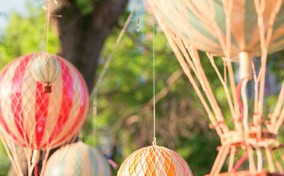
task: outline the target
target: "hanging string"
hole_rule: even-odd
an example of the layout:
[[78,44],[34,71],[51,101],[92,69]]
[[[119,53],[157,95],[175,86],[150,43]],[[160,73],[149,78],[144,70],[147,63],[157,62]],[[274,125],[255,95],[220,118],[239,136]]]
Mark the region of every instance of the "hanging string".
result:
[[122,29],[119,34],[118,38],[117,38],[113,47],[111,53],[106,59],[106,63],[105,63],[101,72],[99,76],[98,77],[97,82],[96,80],[95,85],[91,93],[91,97],[93,97],[97,92],[98,87],[100,84],[100,83],[104,77],[106,73],[108,68],[109,68],[110,64],[113,59],[113,56],[120,42],[126,31],[127,27],[128,27],[134,12],[137,6],[139,0],[137,0],[135,3],[134,7],[131,11]]
[[45,52],[47,52],[48,42],[49,32],[50,16],[50,4],[49,0],[45,0],[46,4],[46,9],[45,9],[46,11],[45,16],[45,20],[44,35],[44,39],[42,51]]
[[155,18],[153,14],[153,25],[152,34],[153,38],[152,41],[152,73],[153,79],[152,77],[153,83],[153,145],[156,145],[156,87],[155,70]]
[[92,124],[92,126],[94,141],[97,139],[96,133],[97,135],[96,128],[96,123],[97,115],[98,99],[98,95],[99,94],[95,93],[92,100],[92,119],[91,117],[92,121],[93,126]]
[[93,101],[92,106],[92,114],[95,124],[95,119],[97,118],[97,114],[98,98],[98,89],[101,82],[104,77],[105,76],[108,69],[112,60],[113,60],[113,56],[115,52],[121,41],[121,40],[125,33],[127,28],[129,25],[132,17],[137,7],[139,0],[136,0],[136,1],[133,8],[128,16],[126,21],[117,38],[110,54],[106,59],[106,61],[101,72],[98,77],[94,85],[94,87],[91,93],[91,96],[90,96]]
[[[98,77],[98,78],[95,83],[90,96],[93,101],[92,104],[92,114],[93,124],[94,124],[97,117],[97,113],[98,109],[97,110],[98,104],[98,89],[100,84],[102,80],[106,74],[112,60],[113,60],[113,56],[115,52],[121,41],[121,40],[125,33],[127,28],[129,25],[132,17],[138,4],[139,0],[136,0],[136,1],[133,8],[128,16],[126,21],[123,26],[123,27],[120,32],[118,37],[117,38],[110,54],[106,59],[106,61],[101,72]],[[115,169],[117,168],[117,166],[116,162],[111,159],[107,158],[106,158],[109,164]],[[93,127],[94,132],[95,130],[95,125]]]
[[136,14],[136,20],[137,18],[136,25],[136,32],[140,32],[141,27],[140,18],[140,14],[137,9]]

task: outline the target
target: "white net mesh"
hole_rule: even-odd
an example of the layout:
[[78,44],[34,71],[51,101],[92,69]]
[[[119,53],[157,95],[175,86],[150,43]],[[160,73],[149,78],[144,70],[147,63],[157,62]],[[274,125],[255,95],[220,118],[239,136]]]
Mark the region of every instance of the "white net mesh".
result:
[[191,176],[192,174],[190,169],[188,165],[178,154],[171,150],[164,147],[153,145],[137,150],[126,159],[121,166],[118,172],[118,176],[173,176],[177,175],[182,176]]

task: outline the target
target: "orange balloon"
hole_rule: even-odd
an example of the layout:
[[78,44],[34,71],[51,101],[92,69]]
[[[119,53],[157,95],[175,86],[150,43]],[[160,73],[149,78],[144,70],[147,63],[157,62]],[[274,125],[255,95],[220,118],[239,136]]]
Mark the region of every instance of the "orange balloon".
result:
[[161,146],[153,145],[137,150],[132,154],[124,161],[119,170],[117,176],[192,176],[192,173],[187,163],[175,152],[167,148]]

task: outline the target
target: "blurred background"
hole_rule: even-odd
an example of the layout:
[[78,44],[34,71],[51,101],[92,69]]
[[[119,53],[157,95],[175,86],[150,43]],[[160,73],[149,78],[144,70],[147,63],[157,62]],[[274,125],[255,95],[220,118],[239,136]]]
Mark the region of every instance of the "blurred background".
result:
[[[112,51],[120,31],[132,9],[133,9],[137,1],[127,0],[57,0],[52,2],[51,26],[49,34],[48,51],[52,53],[60,55],[69,60],[80,70],[86,80],[90,94],[96,85],[97,99],[92,101],[89,116],[80,137],[84,142],[99,149],[106,155],[121,164],[125,158],[137,149],[151,144],[153,133],[153,112],[152,99],[153,95],[152,72],[152,48],[153,36],[152,29],[155,24],[155,44],[156,91],[157,143],[172,149],[179,153],[187,162],[195,175],[203,175],[209,172],[216,156],[219,139],[215,131],[210,129],[207,116],[197,97],[170,48],[165,37],[153,19],[147,5],[143,0],[139,2],[124,36],[115,51],[108,69],[100,84],[94,85],[107,59]],[[1,69],[12,60],[18,57],[29,53],[40,52],[43,46],[43,41],[45,14],[45,6],[43,1],[35,0],[20,0],[12,1],[0,0],[0,65]],[[266,109],[272,108],[268,104],[275,101],[279,86],[284,76],[284,62],[280,62],[283,53],[279,52],[271,56],[275,59],[269,61],[269,67],[266,92],[268,96]],[[7,175],[10,168],[10,162],[2,145],[0,145],[0,175]],[[211,80],[219,101],[226,101],[225,97],[219,87],[213,85],[218,79],[213,70],[206,70],[207,77]],[[115,168],[112,173],[116,174]],[[97,104],[95,108],[93,101]]]

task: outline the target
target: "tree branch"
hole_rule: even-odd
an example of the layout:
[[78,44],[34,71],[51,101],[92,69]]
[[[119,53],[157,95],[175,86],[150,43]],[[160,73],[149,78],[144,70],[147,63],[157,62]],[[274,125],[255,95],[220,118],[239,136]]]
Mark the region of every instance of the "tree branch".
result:
[[[170,89],[174,84],[183,74],[184,73],[180,70],[177,70],[169,77],[167,81],[167,85],[158,93],[156,95],[156,103],[166,96],[168,93]],[[125,122],[129,118],[131,122],[132,120],[130,118],[136,117],[135,116],[133,111],[129,111],[131,112],[127,112],[127,114],[123,115],[114,125],[112,129],[115,132],[122,127]],[[153,104],[152,101],[153,98],[150,100],[140,108],[139,107],[141,113],[142,112],[148,111],[152,108]],[[137,112],[137,109],[133,110],[136,112]]]

